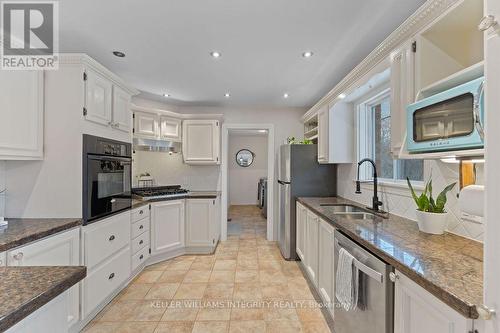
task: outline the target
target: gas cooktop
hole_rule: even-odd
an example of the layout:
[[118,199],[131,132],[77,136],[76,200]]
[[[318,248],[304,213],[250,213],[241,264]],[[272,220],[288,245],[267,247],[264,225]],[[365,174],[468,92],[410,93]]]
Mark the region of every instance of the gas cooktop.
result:
[[132,193],[140,197],[144,200],[166,199],[171,198],[182,197],[186,196],[189,192],[188,190],[184,189],[179,185],[171,185],[169,186],[143,187],[139,188],[133,188]]

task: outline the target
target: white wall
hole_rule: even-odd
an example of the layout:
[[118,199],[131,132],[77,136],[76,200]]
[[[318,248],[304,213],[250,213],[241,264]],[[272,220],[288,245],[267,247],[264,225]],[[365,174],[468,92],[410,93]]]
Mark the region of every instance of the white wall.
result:
[[[229,191],[228,197],[229,199],[229,205],[254,205],[257,201],[258,182],[260,178],[267,177],[267,156],[268,152],[267,145],[267,135],[258,135],[240,134],[236,133],[230,133],[228,145],[229,155],[228,175]],[[237,164],[235,156],[240,149],[248,149],[255,154],[253,163],[247,167],[242,167]]]
[[196,166],[184,164],[182,154],[171,154],[164,152],[136,151],[133,157],[133,185],[137,186],[138,176],[142,173],[149,172],[154,179],[156,185],[180,185],[190,190],[199,190],[214,191],[218,189],[220,169],[220,166]]
[[[424,168],[424,174],[429,176],[432,170],[433,188],[436,193],[450,183],[458,182],[453,191],[449,193],[446,208],[449,212],[448,217],[448,231],[469,238],[482,241],[484,232],[484,225],[461,220],[457,197],[458,189],[459,170],[457,164],[449,164],[438,161],[425,161]],[[416,220],[415,212],[416,206],[406,185],[404,184],[399,188],[381,186],[379,192],[379,197],[384,204],[383,209],[393,214],[401,216],[412,220]],[[362,194],[355,194],[356,164],[338,165],[338,195],[345,198],[370,206],[373,194],[373,187],[369,184],[363,184]],[[477,184],[484,184],[484,170],[483,165],[477,164]]]

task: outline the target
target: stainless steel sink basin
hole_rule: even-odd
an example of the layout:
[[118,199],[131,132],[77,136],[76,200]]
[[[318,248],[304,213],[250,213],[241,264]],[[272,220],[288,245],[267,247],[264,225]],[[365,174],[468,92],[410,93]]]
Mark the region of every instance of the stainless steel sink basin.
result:
[[356,206],[351,205],[339,204],[320,204],[320,206],[325,207],[327,207],[332,210],[334,214],[341,213],[367,213],[367,211],[366,210]]
[[376,217],[376,215],[369,213],[359,212],[356,212],[352,213],[333,213],[336,215],[340,217],[342,217],[346,219],[357,220],[374,220]]

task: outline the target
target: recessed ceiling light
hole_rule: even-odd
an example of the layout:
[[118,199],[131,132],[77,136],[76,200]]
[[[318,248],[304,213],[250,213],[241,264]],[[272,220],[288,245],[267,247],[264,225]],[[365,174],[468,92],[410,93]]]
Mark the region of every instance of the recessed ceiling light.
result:
[[229,92],[228,92],[224,94],[224,97],[229,98],[231,96]]
[[120,51],[114,51],[112,52],[113,54],[114,55],[121,58],[125,57],[125,53],[124,53]]
[[289,94],[288,93],[284,93],[283,96],[285,99],[289,97]]
[[342,99],[346,98],[346,94],[344,93],[342,93],[338,95],[339,100],[340,99]]
[[171,96],[170,94],[166,93],[164,93],[163,96],[167,98]]
[[302,56],[305,58],[309,58],[313,56],[313,52],[311,51],[306,51],[302,53]]
[[214,58],[216,58],[216,59],[221,57],[221,53],[217,51],[213,51],[209,53],[211,54],[210,55]]

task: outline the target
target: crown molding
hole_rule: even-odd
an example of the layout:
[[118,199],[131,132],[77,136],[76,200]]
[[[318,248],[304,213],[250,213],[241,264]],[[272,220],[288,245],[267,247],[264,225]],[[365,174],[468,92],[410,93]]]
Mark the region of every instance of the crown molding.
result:
[[172,111],[155,108],[144,107],[133,104],[131,104],[131,111],[137,111],[155,114],[161,116],[165,116],[183,120],[186,119],[194,119],[199,120],[203,119],[214,120],[218,120],[222,121],[225,115],[221,114],[187,114],[174,112]]
[[359,80],[382,61],[390,56],[393,51],[402,44],[412,38],[449,9],[449,8],[464,0],[428,0],[413,14],[406,20],[381,43],[331,90],[306,112],[301,118],[303,122],[313,117],[318,110],[338,97],[338,95],[348,90]]
[[86,68],[89,68],[101,75],[112,81],[116,85],[123,89],[131,95],[136,95],[140,93],[140,91],[129,85],[120,77],[102,65],[94,59],[86,54],[80,53],[61,53],[58,55],[59,65],[82,65]]

